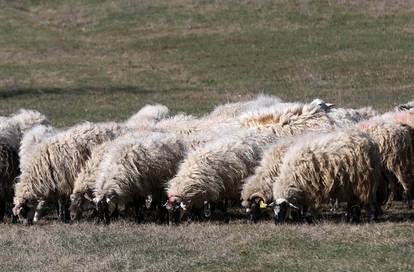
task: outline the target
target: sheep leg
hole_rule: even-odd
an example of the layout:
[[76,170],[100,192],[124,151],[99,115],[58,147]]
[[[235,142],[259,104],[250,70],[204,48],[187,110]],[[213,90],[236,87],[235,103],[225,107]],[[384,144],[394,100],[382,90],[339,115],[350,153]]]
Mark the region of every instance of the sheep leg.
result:
[[98,223],[102,222],[106,224],[109,224],[110,222],[109,208],[108,204],[105,200],[101,200],[98,204],[97,202],[97,216],[96,223]]
[[162,203],[166,201],[161,201],[161,204],[159,201],[158,204],[156,206],[156,211],[157,223],[162,224],[166,221],[166,208],[165,210]]
[[0,222],[2,222],[5,214],[6,206],[6,202],[3,197],[0,201]]
[[230,205],[230,200],[227,199],[223,201],[223,205],[222,210],[224,217],[224,221],[227,223],[229,223],[231,218],[230,217],[230,213],[228,212],[228,208]]
[[58,200],[58,204],[57,208],[58,216],[59,220],[63,221],[63,204],[62,199],[59,198]]
[[135,220],[137,223],[141,223],[143,220],[144,215],[143,217],[143,215],[142,202],[138,200],[134,200],[135,216]]
[[115,208],[111,215],[111,218],[115,220],[119,218],[120,214],[118,205],[116,202],[115,207]]
[[412,209],[413,206],[412,205],[410,190],[404,190],[403,195],[403,201],[406,206],[407,209]]
[[393,201],[395,197],[397,188],[397,184],[398,180],[396,176],[392,173],[387,171],[385,174],[385,177],[388,183],[389,195],[385,205],[386,209],[388,209],[392,208]]
[[360,223],[361,211],[361,209],[359,205],[353,205],[351,208],[351,213],[352,223]]
[[389,186],[390,194],[389,194],[385,207],[386,205],[386,209],[390,209],[392,206],[392,205],[394,199],[396,187],[395,189],[395,183],[392,181],[389,182]]
[[373,222],[377,221],[378,217],[378,215],[376,205],[372,204],[369,204],[367,208],[368,214],[368,221],[372,223]]
[[43,215],[44,207],[46,203],[44,200],[40,200],[38,204],[37,205],[34,217],[34,222],[37,222]]
[[258,219],[260,216],[260,199],[258,198],[254,198],[250,207],[250,213],[248,214],[249,220],[250,222],[257,223]]
[[64,197],[60,199],[61,205],[61,218],[59,218],[63,221],[61,222],[68,223],[70,222],[70,214],[69,209],[70,205],[70,201]]

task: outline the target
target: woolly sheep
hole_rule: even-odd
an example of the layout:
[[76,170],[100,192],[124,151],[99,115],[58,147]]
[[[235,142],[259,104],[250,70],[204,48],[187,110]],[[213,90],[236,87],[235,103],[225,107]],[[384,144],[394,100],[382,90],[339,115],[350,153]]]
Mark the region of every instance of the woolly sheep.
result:
[[0,221],[2,221],[4,216],[6,212],[6,207],[12,203],[14,183],[15,178],[20,174],[18,162],[19,162],[17,150],[13,147],[9,145],[0,143],[0,178],[1,182],[0,191]]
[[139,128],[145,126],[151,126],[165,118],[169,117],[169,109],[165,106],[160,104],[156,104],[154,105],[146,105],[128,119],[125,123],[127,127]]
[[369,119],[379,115],[379,113],[371,107],[365,107],[358,109],[338,108],[330,109],[327,114],[329,118],[333,121],[334,125],[338,127],[346,127],[351,126],[355,124]]
[[69,219],[68,208],[68,199],[73,190],[73,185],[75,177],[89,157],[92,148],[125,132],[123,127],[115,123],[95,124],[86,122],[59,133],[48,139],[37,148],[33,152],[29,167],[23,171],[19,177],[19,181],[16,185],[15,192],[13,213],[26,219],[30,223],[33,219],[36,200],[48,200],[50,201],[61,200],[64,207],[62,218],[65,221]]
[[352,215],[353,220],[359,221],[359,204],[369,207],[370,218],[375,217],[372,213],[376,206],[376,191],[378,186],[377,182],[381,175],[379,149],[368,135],[354,130],[345,130],[322,134],[318,137],[313,136],[299,141],[289,149],[285,156],[284,161],[280,169],[280,174],[273,183],[274,212],[276,222],[284,222],[292,209],[304,213],[309,210],[314,213],[320,205],[327,202],[332,197],[348,203],[348,216]]
[[170,211],[171,221],[177,221],[181,219],[185,211],[189,209],[194,211],[199,210],[207,203],[207,205],[214,204],[224,200],[239,200],[242,181],[244,179],[252,173],[260,158],[264,147],[269,143],[275,140],[274,134],[265,133],[259,134],[255,131],[244,131],[230,135],[223,135],[218,140],[210,142],[189,153],[186,158],[180,165],[177,175],[169,181],[167,191],[168,196],[167,209]]
[[[70,198],[71,200],[70,212],[72,220],[77,220],[80,218],[82,211],[88,209],[93,198],[93,191],[98,173],[100,163],[111,142],[107,142],[94,148],[90,159],[86,163],[78,175],[74,183],[74,189]],[[187,149],[194,150],[198,147],[218,137],[218,130],[214,128],[206,132],[200,133],[195,133],[188,135],[184,134],[182,137],[182,141],[186,148]],[[142,137],[147,133],[151,133],[151,131],[147,131],[143,131],[134,133],[134,137]],[[126,134],[125,137],[129,137]],[[171,122],[171,124],[175,122]]]
[[391,188],[391,194],[388,200],[388,205],[390,205],[395,193],[395,182],[403,187],[404,194],[404,199],[409,207],[410,205],[411,194],[413,179],[413,163],[414,159],[412,141],[410,131],[406,128],[394,122],[387,121],[383,118],[379,117],[358,124],[357,127],[368,134],[379,147],[381,158],[381,164],[388,181]]
[[7,205],[11,204],[14,190],[14,182],[19,173],[19,165],[18,150],[23,134],[32,127],[39,124],[50,124],[49,120],[42,114],[36,111],[21,109],[17,113],[10,116],[1,118],[0,125],[0,155],[2,156],[0,159],[0,173],[1,177],[0,188],[0,221],[3,219],[5,211]]
[[255,99],[242,102],[236,102],[218,106],[210,113],[200,118],[195,117],[190,115],[180,114],[174,116],[160,121],[156,126],[157,131],[169,132],[180,133],[178,134],[188,135],[199,132],[204,133],[214,128],[220,129],[226,127],[231,127],[235,129],[240,128],[240,123],[238,119],[243,112],[247,112],[256,108],[270,107],[281,102],[279,98],[272,96],[260,95]]
[[26,169],[30,161],[32,154],[37,147],[43,142],[54,135],[59,131],[52,126],[48,125],[36,125],[25,133],[24,134],[20,144],[19,152],[20,166],[21,169]]
[[263,157],[259,164],[256,168],[254,174],[250,176],[244,181],[241,193],[242,206],[244,207],[251,220],[256,221],[260,213],[260,206],[264,204],[270,204],[273,200],[273,182],[279,174],[280,168],[283,162],[283,159],[290,146],[298,139],[294,137],[287,137],[278,139],[277,143],[271,146],[264,152]]
[[275,135],[280,137],[287,136],[297,135],[307,131],[329,130],[333,128],[334,124],[327,115],[328,114],[318,106],[310,104],[296,103],[281,103],[267,108],[259,109],[242,114],[240,118],[241,123],[244,127],[259,128],[257,129],[271,130]]
[[82,214],[82,211],[86,210],[90,207],[93,202],[94,197],[93,192],[95,184],[99,169],[99,165],[108,147],[112,143],[109,141],[101,144],[95,147],[91,151],[91,155],[77,176],[74,182],[74,187],[71,196],[70,195],[71,204],[69,209],[70,211],[71,220],[79,220]]
[[219,120],[223,121],[224,120],[233,119],[241,115],[242,113],[251,111],[260,108],[265,108],[282,102],[280,98],[274,96],[266,95],[258,95],[255,99],[247,101],[239,102],[229,103],[222,105],[216,107],[212,112],[205,116],[206,119],[215,120]]
[[358,109],[339,108],[335,108],[335,104],[328,103],[321,99],[318,98],[313,100],[310,104],[317,106],[326,112],[329,118],[333,121],[334,125],[340,127],[344,127],[349,126],[362,121],[367,120],[371,118],[379,115],[379,113],[371,107],[365,107]]
[[[36,125],[25,133],[24,134],[20,144],[19,153],[19,158],[20,168],[22,172],[29,167],[31,158],[34,151],[43,142],[54,135],[59,131],[50,125]],[[43,208],[46,204],[46,201],[40,200],[37,206],[33,221],[35,222],[39,220],[42,214]]]
[[123,204],[133,201],[137,218],[139,219],[139,205],[148,195],[152,195],[155,202],[161,201],[166,181],[173,177],[176,172],[177,165],[183,158],[186,151],[186,147],[178,137],[173,134],[159,133],[151,133],[144,137],[131,135],[126,135],[117,139],[112,142],[104,156],[99,166],[99,174],[97,175],[94,193],[95,195],[94,202],[97,203],[98,212],[107,223],[109,221],[108,210],[108,204],[112,203]]
[[398,105],[398,106],[394,108],[395,113],[396,112],[411,111],[413,111],[414,109],[414,100],[412,101],[411,101],[407,103]]

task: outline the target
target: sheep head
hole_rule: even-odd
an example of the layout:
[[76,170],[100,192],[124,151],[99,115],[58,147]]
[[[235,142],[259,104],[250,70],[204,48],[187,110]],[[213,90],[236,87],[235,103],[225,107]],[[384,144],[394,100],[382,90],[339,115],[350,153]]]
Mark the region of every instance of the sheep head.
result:
[[284,223],[287,219],[289,216],[292,209],[297,210],[299,210],[299,208],[291,203],[286,199],[282,198],[278,198],[280,199],[277,199],[272,203],[268,205],[273,208],[274,212],[274,217],[275,223]]
[[313,100],[310,104],[318,107],[325,111],[329,111],[331,108],[335,107],[335,105],[330,103],[328,103],[321,99],[317,98]]
[[246,213],[250,221],[256,223],[258,218],[259,218],[261,213],[261,209],[264,209],[268,207],[263,197],[257,194],[253,194],[249,199],[250,200],[243,201],[242,205],[246,208]]
[[169,196],[167,201],[165,205],[164,205],[168,212],[169,216],[169,223],[171,224],[180,222],[188,208],[189,201],[184,201],[183,198],[175,196]]
[[110,222],[110,218],[109,205],[111,202],[112,201],[111,198],[103,197],[95,197],[93,200],[96,206],[96,208],[98,216],[98,221],[100,222],[104,222],[105,224],[109,224]]
[[17,217],[25,224],[33,224],[33,221],[36,209],[36,205],[37,204],[32,201],[24,200],[26,201],[16,201],[15,199],[13,210],[12,208],[13,215]]
[[94,203],[91,197],[87,193],[81,194],[83,193],[75,193],[70,196],[71,203],[70,208],[69,208],[71,221],[76,221],[80,220],[82,216],[82,212],[86,210],[90,210],[93,206]]

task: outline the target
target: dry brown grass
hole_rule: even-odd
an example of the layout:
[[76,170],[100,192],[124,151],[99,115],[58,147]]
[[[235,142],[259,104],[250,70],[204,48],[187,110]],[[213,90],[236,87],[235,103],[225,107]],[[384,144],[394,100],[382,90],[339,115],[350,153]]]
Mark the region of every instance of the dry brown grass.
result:
[[[414,30],[414,3],[410,0],[389,1],[349,0],[249,1],[133,0],[111,1],[78,0],[58,1],[0,1],[0,114],[10,113],[21,107],[37,109],[49,115],[57,126],[67,126],[83,120],[99,121],[124,119],[147,103],[164,103],[173,110],[201,114],[224,102],[247,99],[261,92],[278,95],[286,100],[310,101],[317,96],[340,106],[358,107],[370,104],[381,111],[414,99],[414,62],[412,34]],[[0,224],[0,270],[5,271],[133,270],[157,271],[413,271],[413,222],[390,222],[367,225],[350,225],[325,222],[317,225],[293,225],[275,226],[270,223],[252,225],[237,221],[228,224],[195,224],[172,227],[118,222],[106,227],[85,223],[66,226],[52,221],[29,227]]]
[[254,225],[236,221],[229,224],[199,223],[178,226],[140,225],[121,221],[107,226],[98,226],[91,223],[85,223],[70,225],[49,222],[44,224],[27,227],[15,225],[2,225],[0,235],[1,250],[0,255],[1,261],[0,268],[4,271],[65,271],[69,270],[84,271],[248,271],[408,271],[414,269],[414,262],[411,257],[414,252],[413,231],[414,224],[409,222],[397,223],[386,223],[355,225],[330,223],[326,222],[314,225],[276,225],[266,222]]

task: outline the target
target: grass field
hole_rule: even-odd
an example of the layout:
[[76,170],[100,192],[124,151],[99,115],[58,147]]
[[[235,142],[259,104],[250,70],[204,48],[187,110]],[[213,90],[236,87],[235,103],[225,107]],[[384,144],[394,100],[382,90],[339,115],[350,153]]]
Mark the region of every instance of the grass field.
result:
[[[125,119],[146,103],[163,103],[175,112],[183,111],[201,115],[223,102],[249,98],[259,93],[275,94],[286,100],[309,101],[317,96],[342,106],[356,107],[370,105],[384,112],[399,103],[414,99],[414,4],[411,0],[388,1],[349,0],[295,1],[282,0],[244,1],[182,0],[58,1],[54,0],[30,1],[0,1],[0,114],[10,113],[21,107],[37,109],[47,114],[57,126],[68,126],[83,120],[97,121]],[[274,226],[271,222],[253,226],[237,220],[228,225],[214,223],[172,227],[119,222],[107,227],[90,224],[66,225],[48,222],[32,227],[0,225],[0,271],[26,270],[45,271],[67,270],[223,271],[412,271],[414,267],[414,224],[410,222],[388,222],[371,225],[349,225],[324,222],[313,226],[303,225]]]

